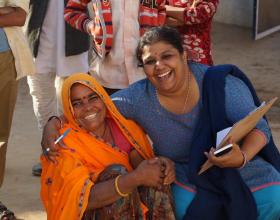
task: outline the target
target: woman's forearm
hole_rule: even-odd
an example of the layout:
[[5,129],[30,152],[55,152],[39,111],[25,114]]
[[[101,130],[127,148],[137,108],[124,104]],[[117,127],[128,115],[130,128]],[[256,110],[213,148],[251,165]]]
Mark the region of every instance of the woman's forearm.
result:
[[241,147],[242,151],[246,154],[248,160],[251,160],[266,144],[266,139],[265,134],[261,133],[263,132],[257,129],[254,129],[246,136]]
[[[88,210],[93,209],[100,208],[110,204],[111,204],[122,197],[118,194],[118,193],[115,187],[115,177],[114,179],[98,183],[94,185],[91,189],[89,200],[87,208]],[[117,183],[118,187],[118,188],[122,193],[126,194],[130,193],[141,184],[135,172],[133,170],[133,172],[123,175],[119,178]]]
[[143,160],[136,169],[129,173],[121,176],[118,179],[117,184],[115,183],[116,179],[114,179],[98,183],[97,183],[92,187],[91,192],[89,198],[88,205],[87,209],[94,209],[102,207],[111,204],[122,197],[121,194],[126,194],[130,193],[139,186],[160,187],[162,186],[165,175],[162,171],[161,166],[161,162],[159,158],[152,158],[154,159]]
[[252,131],[245,137],[241,146],[234,144],[232,150],[228,153],[224,155],[218,157],[214,156],[214,148],[210,150],[210,152],[206,154],[211,163],[221,168],[230,168],[228,167],[235,168],[243,168],[246,164],[249,161],[265,146],[266,142],[266,138],[264,134],[259,130],[256,129]]

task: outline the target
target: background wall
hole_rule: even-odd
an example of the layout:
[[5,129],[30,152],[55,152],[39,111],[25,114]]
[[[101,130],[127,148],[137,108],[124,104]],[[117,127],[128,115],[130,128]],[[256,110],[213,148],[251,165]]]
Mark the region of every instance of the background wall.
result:
[[245,27],[253,27],[253,18],[254,4],[254,0],[220,0],[220,4],[219,5],[218,10],[214,17],[214,21],[215,21],[228,24],[232,24]]

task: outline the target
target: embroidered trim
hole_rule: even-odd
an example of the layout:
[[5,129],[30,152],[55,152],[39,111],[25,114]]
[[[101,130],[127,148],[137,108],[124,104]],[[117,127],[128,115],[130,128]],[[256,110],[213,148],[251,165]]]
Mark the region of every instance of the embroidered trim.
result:
[[250,192],[256,192],[254,191],[260,190],[267,187],[275,185],[280,185],[280,182],[272,182],[270,183],[264,184],[260,186],[249,189],[252,191]]
[[196,193],[196,190],[179,182],[177,181],[173,182],[180,187],[190,192],[195,193]]
[[84,200],[84,196],[86,189],[90,182],[89,178],[88,180],[87,178],[86,181],[85,181],[82,189],[79,196],[78,211],[78,219],[80,219],[82,213],[80,212],[82,212],[82,208]]

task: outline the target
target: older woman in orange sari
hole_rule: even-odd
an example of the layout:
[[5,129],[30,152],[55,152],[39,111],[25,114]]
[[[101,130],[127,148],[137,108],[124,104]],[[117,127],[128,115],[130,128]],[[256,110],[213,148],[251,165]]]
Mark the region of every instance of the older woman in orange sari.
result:
[[[74,74],[65,81],[62,90],[62,99],[64,111],[64,115],[68,122],[60,130],[61,134],[69,129],[69,133],[64,137],[65,148],[61,149],[56,164],[50,162],[45,157],[41,157],[43,168],[41,183],[41,197],[47,212],[48,220],[97,219],[174,219],[172,201],[169,191],[169,185],[175,178],[173,162],[165,158],[155,158],[149,142],[143,130],[134,122],[126,119],[120,114],[104,90],[93,78],[86,74]],[[141,186],[142,190],[136,190]]]

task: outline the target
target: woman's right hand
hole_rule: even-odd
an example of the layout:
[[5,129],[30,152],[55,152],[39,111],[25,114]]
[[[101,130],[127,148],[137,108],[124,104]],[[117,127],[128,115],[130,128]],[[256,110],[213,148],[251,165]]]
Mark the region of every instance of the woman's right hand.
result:
[[167,16],[166,19],[165,24],[171,27],[175,27],[182,26],[185,24],[183,22],[177,19],[173,18],[169,16]]
[[150,186],[160,188],[162,187],[164,178],[165,176],[163,171],[162,170],[162,166],[159,158],[155,158],[151,159],[142,161],[139,165],[135,170],[136,177],[138,181],[139,185]]
[[241,167],[244,161],[244,157],[239,146],[239,145],[233,143],[232,150],[229,152],[221,156],[215,156],[214,153],[215,149],[213,148],[211,148],[209,153],[205,153],[209,160],[212,164],[221,168],[237,168]]
[[61,140],[56,146],[54,143],[56,139],[60,136],[59,131],[59,130],[61,127],[61,120],[60,122],[59,118],[53,117],[52,119],[48,121],[44,127],[42,136],[41,145],[43,153],[44,156],[49,160],[55,163],[57,162],[56,157],[59,156],[59,151],[58,153],[59,147],[59,146],[64,147],[64,144]]

